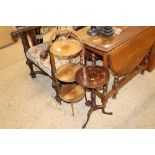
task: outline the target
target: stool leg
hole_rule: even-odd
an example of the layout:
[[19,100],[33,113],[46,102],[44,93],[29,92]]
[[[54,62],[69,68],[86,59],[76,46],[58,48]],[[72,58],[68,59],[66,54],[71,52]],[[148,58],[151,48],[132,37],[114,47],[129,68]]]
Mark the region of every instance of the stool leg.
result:
[[102,112],[103,113],[108,115],[112,115],[114,113],[110,112],[105,112],[105,109],[103,107]]
[[[85,128],[89,120],[91,113],[96,110],[96,94],[95,94],[91,92],[91,101],[89,101],[90,103],[91,108],[90,109],[87,114],[87,119],[85,123],[82,127],[83,128]],[[92,90],[93,90],[93,89],[92,88]]]
[[86,91],[86,87],[85,89],[85,105],[87,106],[91,106],[91,101],[87,99]]
[[95,110],[92,108],[91,107],[87,114],[87,119],[85,123],[82,127],[84,129],[86,126],[90,118],[91,113]]
[[72,114],[74,117],[74,108],[73,103],[71,103]]

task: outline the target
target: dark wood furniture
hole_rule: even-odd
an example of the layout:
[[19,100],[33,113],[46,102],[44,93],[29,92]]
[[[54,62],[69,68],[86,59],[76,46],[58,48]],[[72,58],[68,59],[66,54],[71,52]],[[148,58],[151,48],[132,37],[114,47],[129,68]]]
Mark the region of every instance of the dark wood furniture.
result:
[[[43,38],[42,38],[38,40],[37,37],[38,34],[42,34],[40,32],[41,26],[16,26],[16,30],[12,31],[11,35],[12,35],[13,38],[18,37],[18,36],[21,37],[23,47],[25,56],[26,58],[26,63],[29,67],[30,71],[30,75],[32,78],[36,78],[36,74],[48,75],[41,69],[41,68],[27,57],[27,53],[30,48],[34,46],[36,46],[43,43]],[[39,71],[34,71],[33,67],[34,65],[38,67],[39,69]],[[29,35],[30,39],[29,41],[28,37]],[[35,33],[38,32],[37,34]]]
[[[89,119],[91,112],[99,108],[96,106],[95,95],[101,98],[101,101],[105,106],[111,96],[115,100],[118,91],[134,77],[139,73],[144,74],[144,70],[151,71],[155,68],[155,27],[141,26],[137,27],[126,27],[115,27],[115,32],[112,36],[107,38],[102,35],[92,36],[88,35],[87,31],[89,30],[89,27],[86,27],[77,32],[83,41],[86,51],[86,55],[91,55],[93,61],[93,65],[96,65],[96,61],[98,56],[102,58],[103,62],[103,65],[114,77],[112,88],[108,91],[107,86],[108,88],[108,82],[105,86],[103,90],[104,93],[102,94],[94,88],[91,90],[92,92],[90,104],[91,106],[90,110],[88,111],[87,120],[83,127],[85,127]],[[89,82],[87,83],[89,76],[85,79],[80,80],[80,76],[82,76],[83,70],[82,73],[77,73],[77,81],[82,85],[89,88]],[[93,77],[96,78],[96,75],[92,73]],[[103,108],[104,106],[100,108],[102,109]]]
[[[72,111],[73,117],[74,115],[73,103],[75,103],[83,99],[85,95],[85,91],[84,88],[79,85],[75,82],[75,75],[78,69],[79,70],[84,64],[84,48],[82,43],[78,36],[77,37],[76,31],[69,29],[60,29],[52,33],[50,41],[50,55],[51,69],[51,73],[53,81],[53,87],[55,90],[57,94],[57,99],[60,103],[61,105],[61,101],[72,104],[71,105]],[[56,59],[60,62],[59,65],[56,65]],[[72,62],[78,57],[79,57],[78,61]]]
[[[144,70],[151,71],[155,68],[155,27],[143,26],[135,26],[131,27],[125,26],[127,27],[121,26],[123,27],[114,27],[115,31],[113,35],[107,38],[101,35],[95,36],[89,36],[87,33],[89,27],[85,27],[77,31],[77,36],[81,39],[84,46],[86,53],[86,60],[88,60],[88,56],[90,56],[94,66],[96,65],[96,62],[100,57],[103,61],[103,67],[111,73],[114,77],[112,88],[108,91],[108,81],[101,76],[100,77],[103,81],[97,80],[95,87],[91,84],[89,80],[89,76],[80,75],[79,73],[77,80],[79,84],[81,81],[81,86],[88,87],[86,88],[91,89],[91,101],[87,101],[86,104],[91,106],[90,110],[88,113],[87,121],[83,127],[85,127],[89,119],[91,112],[95,110],[100,109],[105,113],[104,109],[110,97],[116,98],[116,96],[120,88],[121,88],[131,80],[135,76],[140,73],[144,74]],[[45,59],[50,56],[50,74],[46,72],[31,60],[27,56],[28,50],[29,52],[30,46],[29,41],[27,36],[29,35],[32,42],[32,46],[41,45],[43,41],[42,39],[37,41],[36,33],[38,33],[40,26],[35,27],[33,26],[28,27],[20,27],[12,33],[13,36],[20,35],[23,44],[24,50],[26,57],[26,62],[31,70],[30,74],[32,78],[35,78],[37,73],[47,75],[52,78],[52,86],[56,91],[56,95],[55,97],[59,103],[62,98],[67,94],[63,92],[71,91],[73,95],[74,93],[72,87],[66,89],[59,92],[60,89],[63,84],[58,83],[60,82],[62,77],[59,77],[60,74],[55,75],[56,71],[54,67],[54,61],[52,57],[52,53],[50,52],[49,48],[43,50],[40,54],[40,59]],[[95,97],[96,95],[101,98],[102,106],[96,105]],[[99,82],[103,87],[103,93],[100,93],[97,89]],[[33,65],[36,65],[41,71],[33,71]],[[80,81],[79,77],[88,78]],[[96,71],[92,75],[96,79]],[[55,38],[57,40],[57,34]],[[96,70],[94,67],[92,70]],[[62,96],[59,96],[61,92]],[[102,74],[100,71],[99,75]],[[108,74],[107,72],[105,78]],[[80,72],[83,73],[83,70]],[[59,71],[61,71],[61,67]]]
[[[85,66],[77,71],[75,78],[78,83],[82,86],[87,89],[91,92],[91,100],[86,100],[86,105],[92,106],[91,107],[87,114],[87,119],[85,123],[82,127],[83,128],[85,128],[89,120],[91,113],[96,110],[101,109],[104,114],[112,115],[112,112],[105,112],[105,109],[108,97],[106,94],[106,91],[103,91],[103,93],[100,93],[97,89],[104,86],[105,87],[107,86],[109,78],[109,71],[105,68],[101,66]],[[97,105],[96,102],[96,95],[101,98],[102,105]]]
[[115,32],[112,37],[107,38],[101,35],[93,36],[88,35],[87,32],[88,31],[90,27],[86,27],[78,31],[78,35],[80,36],[83,41],[86,50],[90,52],[91,52],[94,62],[95,65],[96,61],[96,56],[101,56],[103,61],[103,66],[109,70],[112,74],[114,76],[114,80],[112,89],[109,93],[109,97],[113,96],[115,99],[119,89],[123,86],[131,79],[140,72],[144,73],[145,70],[152,71],[155,67],[155,27],[143,26],[121,26],[119,27],[114,27],[115,31]]
[[[112,36],[108,38],[101,36],[103,35],[91,36],[86,33],[89,29],[89,27],[86,27],[78,31],[78,35],[80,36],[83,41],[86,49],[91,52],[103,57],[103,64],[106,68],[110,68],[114,74],[120,74],[120,75],[129,73],[136,66],[140,63],[147,53],[151,53],[152,52],[154,53],[153,45],[155,44],[155,27],[143,26],[121,26],[117,27],[113,27],[116,29],[120,29],[121,30],[120,34],[116,33]],[[134,58],[137,58],[136,62],[134,62]]]
[[[43,40],[40,30],[41,26],[18,26],[16,30],[12,32],[12,36],[15,37],[20,36],[22,41],[23,46],[26,59],[26,64],[29,66],[30,70],[30,75],[32,78],[36,78],[36,74],[40,74],[48,76],[52,79],[52,86],[55,90],[56,94],[55,98],[60,104],[62,100],[71,103],[79,101],[80,100],[85,96],[85,92],[83,88],[74,84],[75,80],[74,76],[75,76],[76,71],[81,67],[80,63],[76,65],[77,64],[69,63],[64,65],[58,68],[58,70],[56,69],[54,57],[65,59],[69,59],[70,57],[74,57],[78,55],[82,56],[81,57],[80,62],[82,62],[82,57],[83,45],[79,39],[75,34],[76,32],[73,30],[69,30],[61,29],[52,33],[51,40],[52,41],[47,42],[43,42]],[[72,50],[68,50],[72,48],[70,47],[72,46],[67,45],[65,39],[67,37],[71,38],[71,37],[80,41],[79,45],[77,42],[76,42],[72,40],[73,46]],[[35,71],[33,67],[35,65],[40,70],[36,71]],[[74,113],[73,107],[72,105],[74,104],[71,104],[73,115]],[[63,86],[66,81],[69,85]],[[64,32],[68,32],[64,36],[62,35]],[[76,51],[77,49],[77,53],[70,53]],[[40,35],[40,37],[36,36]],[[60,39],[59,37],[60,34]],[[58,52],[56,51],[59,50]]]
[[[42,26],[16,26],[16,30],[12,31],[11,35],[12,35],[13,38],[15,38],[19,36],[20,37],[21,37],[23,47],[26,59],[26,64],[29,66],[30,70],[30,76],[33,78],[37,77],[36,76],[36,74],[49,75],[43,70],[38,65],[33,62],[27,57],[27,53],[30,48],[34,46],[41,45],[43,42],[44,44],[43,35],[41,34],[41,30]],[[46,49],[45,53],[43,50],[41,53],[41,57],[44,59],[46,59],[48,55],[48,51]],[[34,71],[33,67],[34,65],[38,67],[39,69],[39,71]],[[74,28],[72,29],[78,30],[83,27],[74,26]],[[31,39],[28,39],[29,38]]]

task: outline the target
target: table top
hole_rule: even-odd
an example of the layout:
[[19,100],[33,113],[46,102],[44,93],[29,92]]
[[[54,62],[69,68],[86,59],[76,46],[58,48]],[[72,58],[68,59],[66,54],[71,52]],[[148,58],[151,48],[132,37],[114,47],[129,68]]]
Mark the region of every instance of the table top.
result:
[[111,36],[107,38],[100,34],[100,35],[95,36],[91,36],[87,34],[88,29],[90,29],[90,27],[87,27],[83,28],[77,32],[80,38],[83,40],[84,44],[96,49],[103,51],[109,52],[113,50],[115,48],[119,46],[123,43],[134,37],[140,33],[141,33],[146,30],[152,27],[146,26],[115,26],[117,27],[113,27],[115,33]]
[[109,71],[105,68],[101,66],[85,66],[78,70],[75,76],[75,79],[78,83],[80,85],[87,88],[99,88],[107,83],[109,79]]

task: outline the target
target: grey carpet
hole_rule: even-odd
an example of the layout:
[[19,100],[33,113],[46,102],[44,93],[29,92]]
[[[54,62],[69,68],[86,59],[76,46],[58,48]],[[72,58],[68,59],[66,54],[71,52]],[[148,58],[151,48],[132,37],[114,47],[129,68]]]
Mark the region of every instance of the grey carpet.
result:
[[[71,109],[70,105],[66,103],[62,103],[61,107],[55,100],[54,97],[55,93],[51,86],[51,78],[40,75],[38,74],[36,79],[32,79],[29,75],[29,71],[28,67],[25,63],[24,59],[13,64],[0,69],[0,128],[80,128],[85,121],[87,112],[90,109],[84,105],[84,99],[80,102],[74,104],[75,116],[73,117],[71,113]],[[110,99],[107,106],[106,110],[114,112],[112,116],[107,115],[103,115],[100,110],[96,111],[92,114],[89,122],[87,128],[155,128],[155,71],[151,73],[146,72],[144,76],[140,75],[136,77],[120,90],[116,100]],[[98,103],[100,102],[98,98]]]

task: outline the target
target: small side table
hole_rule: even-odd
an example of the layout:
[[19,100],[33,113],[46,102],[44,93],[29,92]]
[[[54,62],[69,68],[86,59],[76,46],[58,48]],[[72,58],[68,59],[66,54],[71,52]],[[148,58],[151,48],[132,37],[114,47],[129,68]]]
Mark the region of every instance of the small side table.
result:
[[[86,100],[86,105],[90,105],[91,108],[90,109],[87,114],[87,119],[85,123],[82,127],[83,128],[85,128],[89,120],[91,113],[96,110],[101,109],[104,114],[112,115],[112,112],[105,112],[106,102],[107,104],[108,99],[108,95],[106,93],[107,90],[104,90],[103,93],[99,93],[101,92],[97,91],[97,88],[100,88],[106,86],[108,82],[109,78],[109,71],[105,68],[101,66],[86,66],[81,68],[76,72],[75,79],[77,83],[87,89],[90,89],[91,93],[91,100],[89,101]],[[96,94],[100,99],[101,97],[101,101],[102,105],[97,105],[96,102]]]

